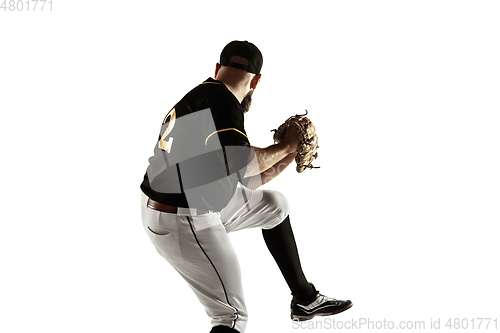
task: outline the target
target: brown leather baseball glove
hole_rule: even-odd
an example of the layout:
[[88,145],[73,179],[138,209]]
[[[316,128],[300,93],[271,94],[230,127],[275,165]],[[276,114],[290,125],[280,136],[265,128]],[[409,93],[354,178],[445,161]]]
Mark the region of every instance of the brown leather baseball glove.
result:
[[297,154],[295,158],[297,165],[296,169],[299,174],[307,168],[320,168],[318,167],[313,167],[312,163],[318,156],[317,149],[319,148],[318,143],[318,138],[315,127],[309,118],[305,117],[308,113],[307,109],[305,114],[292,116],[276,129],[271,130],[275,132],[273,138],[276,143],[280,142],[289,126],[294,126],[298,129],[299,142],[297,149]]

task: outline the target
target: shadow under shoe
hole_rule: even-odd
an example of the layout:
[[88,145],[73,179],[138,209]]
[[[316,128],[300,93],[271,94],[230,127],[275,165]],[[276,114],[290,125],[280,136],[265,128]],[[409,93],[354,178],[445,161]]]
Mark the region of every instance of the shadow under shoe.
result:
[[214,326],[210,332],[211,333],[238,333],[240,332],[232,328],[227,326],[224,326],[220,325],[222,326]]

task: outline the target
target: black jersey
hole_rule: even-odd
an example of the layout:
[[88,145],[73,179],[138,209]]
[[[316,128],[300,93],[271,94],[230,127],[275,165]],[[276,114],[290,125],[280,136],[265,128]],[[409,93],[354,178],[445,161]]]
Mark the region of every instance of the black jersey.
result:
[[238,182],[246,183],[243,179],[245,173],[250,146],[244,127],[244,115],[239,101],[222,82],[209,78],[185,95],[170,111],[163,120],[161,130],[141,186],[142,191],[153,200],[173,206],[215,210],[219,211],[227,205],[235,190]]

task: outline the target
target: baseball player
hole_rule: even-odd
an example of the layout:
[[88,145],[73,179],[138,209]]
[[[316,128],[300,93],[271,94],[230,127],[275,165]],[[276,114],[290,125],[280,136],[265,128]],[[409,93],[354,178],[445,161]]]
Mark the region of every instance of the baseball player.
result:
[[295,159],[298,142],[298,129],[289,127],[280,141],[265,148],[251,146],[244,127],[244,114],[249,110],[253,92],[261,79],[262,54],[255,45],[246,41],[233,41],[224,47],[215,69],[215,79],[209,78],[187,93],[165,116],[156,144],[141,186],[142,194],[141,212],[144,228],[159,254],[167,260],[184,279],[196,295],[211,319],[212,333],[225,332],[244,332],[248,317],[241,282],[239,263],[227,233],[248,228],[261,228],[265,243],[280,269],[291,291],[291,319],[296,320],[307,320],[317,316],[334,315],[352,307],[351,301],[337,300],[320,294],[306,278],[302,270],[289,218],[290,207],[284,195],[276,191],[264,190],[258,188],[276,177]]

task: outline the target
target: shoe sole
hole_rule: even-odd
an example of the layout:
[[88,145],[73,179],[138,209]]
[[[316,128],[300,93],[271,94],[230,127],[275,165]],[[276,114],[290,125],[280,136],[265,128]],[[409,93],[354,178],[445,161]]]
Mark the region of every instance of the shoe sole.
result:
[[343,312],[347,310],[353,306],[353,303],[350,303],[349,305],[344,308],[339,309],[333,312],[325,313],[320,313],[307,316],[304,316],[291,314],[291,319],[297,321],[306,321],[311,319],[315,317],[316,316],[328,316],[337,314]]

